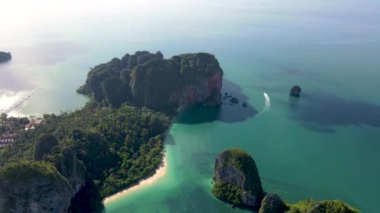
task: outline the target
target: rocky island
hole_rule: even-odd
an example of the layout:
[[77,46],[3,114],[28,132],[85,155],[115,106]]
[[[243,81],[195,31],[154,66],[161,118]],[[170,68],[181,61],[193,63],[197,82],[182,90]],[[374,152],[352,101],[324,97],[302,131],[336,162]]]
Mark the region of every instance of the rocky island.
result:
[[264,192],[262,187],[260,178],[253,158],[248,154],[242,150],[238,149],[232,149],[224,152],[219,155],[215,162],[215,168],[214,179],[215,183],[213,187],[213,194],[220,199],[231,203],[236,206],[240,206],[259,207],[264,196]]
[[301,87],[297,85],[294,85],[291,89],[289,95],[295,97],[300,97],[301,89]]
[[223,72],[214,56],[207,53],[183,54],[168,59],[164,59],[162,53],[158,52],[154,54],[146,51],[139,51],[131,55],[127,54],[120,59],[115,58],[108,62],[94,67],[88,74],[86,83],[77,90],[80,93],[90,96],[98,102],[104,101],[109,105],[113,107],[119,107],[122,103],[127,102],[139,107],[145,106],[149,108],[168,112],[173,111],[180,106],[188,104],[201,104],[209,106],[215,106],[221,104],[221,92]]
[[259,173],[254,160],[248,153],[238,148],[223,151],[215,160],[214,183],[212,191],[216,197],[225,202],[230,203],[234,206],[251,209],[260,213],[329,213],[358,213],[359,211],[338,200],[333,200],[315,201],[311,200],[301,201],[295,204],[286,204],[277,194],[265,193],[262,187]]
[[4,52],[0,51],[0,63],[6,62],[10,60],[12,59],[10,58],[12,58],[10,53],[8,52]]
[[[164,139],[171,122],[172,117],[180,106],[191,104],[200,104],[208,106],[218,106],[221,102],[221,92],[223,72],[215,56],[207,53],[182,54],[165,60],[160,52],[154,54],[146,51],[140,51],[131,55],[127,54],[120,59],[115,58],[106,63],[95,66],[88,74],[86,82],[77,92],[90,96],[91,100],[86,106],[73,112],[65,112],[59,115],[51,114],[44,115],[44,122],[32,130],[22,131],[11,145],[0,150],[0,212],[95,212],[104,211],[103,200],[107,197],[137,184],[143,179],[153,175],[162,162],[163,156]],[[357,211],[340,201],[302,201],[296,204],[285,204],[278,195],[265,193],[261,181],[255,162],[249,154],[240,149],[230,149],[219,155],[215,163],[213,194],[218,198],[235,206],[259,210],[260,213],[283,212],[301,213],[306,212],[314,213],[319,212],[356,213]],[[18,121],[21,125],[25,119],[8,118],[3,115],[0,121],[0,135],[12,119]]]
[[[59,115],[44,115],[44,123],[32,130],[22,131],[12,145],[0,150],[0,211],[19,212],[103,212],[102,200],[107,197],[137,184],[143,179],[153,175],[162,162],[163,156],[163,141],[170,124],[171,117],[178,107],[188,104],[200,104],[212,107],[220,104],[223,72],[214,56],[206,53],[184,54],[165,60],[160,52],[154,54],[144,51],[139,51],[132,55],[127,54],[121,59],[116,58],[106,63],[95,66],[89,73],[85,84],[77,91],[91,97],[91,101],[83,108],[72,112],[66,112]],[[7,123],[12,119],[4,116],[0,124]]]

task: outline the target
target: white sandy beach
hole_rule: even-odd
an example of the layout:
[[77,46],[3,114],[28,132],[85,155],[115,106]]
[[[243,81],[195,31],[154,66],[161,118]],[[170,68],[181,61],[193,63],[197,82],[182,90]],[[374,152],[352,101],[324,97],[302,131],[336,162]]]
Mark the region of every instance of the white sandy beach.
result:
[[166,173],[167,167],[167,163],[166,154],[163,159],[163,163],[161,165],[156,171],[154,175],[146,179],[140,181],[138,184],[131,187],[113,195],[106,198],[105,198],[103,202],[105,205],[113,201],[115,201],[119,199],[132,192],[154,183],[158,180],[162,178]]

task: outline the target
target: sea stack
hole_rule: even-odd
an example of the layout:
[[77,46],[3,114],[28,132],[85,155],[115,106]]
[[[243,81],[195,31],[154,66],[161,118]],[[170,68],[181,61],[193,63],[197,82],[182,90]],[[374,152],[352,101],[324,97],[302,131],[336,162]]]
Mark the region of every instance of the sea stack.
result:
[[359,213],[359,211],[340,200],[328,200],[316,201],[308,199],[309,200],[302,200],[295,204],[288,204],[283,201],[278,194],[265,193],[262,187],[260,177],[254,159],[246,152],[238,148],[234,148],[225,151],[218,156],[215,163],[214,182],[212,192],[217,198],[234,206],[251,209],[255,212],[262,213],[318,213],[323,213],[327,212],[336,213]]
[[262,187],[258,171],[255,163],[252,157],[246,152],[238,148],[234,148],[225,151],[218,156],[215,162],[214,182],[215,181],[212,191],[214,195],[221,200],[233,204],[233,205],[258,209],[265,194]]
[[290,96],[296,97],[300,97],[301,89],[301,87],[297,85],[295,85],[291,88],[290,92]]
[[10,53],[8,52],[4,52],[0,51],[0,63],[5,62],[11,60],[11,58],[12,58]]

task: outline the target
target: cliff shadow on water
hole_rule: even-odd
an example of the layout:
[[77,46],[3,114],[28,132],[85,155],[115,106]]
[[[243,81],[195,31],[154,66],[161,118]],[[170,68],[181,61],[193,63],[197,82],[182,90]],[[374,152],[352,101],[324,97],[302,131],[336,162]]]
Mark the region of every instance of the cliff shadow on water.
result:
[[[241,87],[231,81],[225,79],[223,80],[222,97],[222,105],[215,107],[209,107],[198,104],[185,107],[179,110],[178,115],[175,120],[176,123],[189,124],[197,124],[218,121],[230,123],[241,122],[253,117],[258,114],[258,110],[256,110],[253,106],[248,103],[248,98],[242,91]],[[234,102],[230,100],[235,99]]]
[[353,125],[357,126],[364,125],[380,128],[380,106],[375,104],[359,100],[352,100],[343,98],[336,95],[323,92],[312,92],[308,93],[303,93],[299,99],[295,98],[289,98],[289,102],[283,104],[288,105],[290,112],[290,117],[295,120],[300,122],[307,128],[316,131],[329,133],[333,133],[336,131],[332,127]]

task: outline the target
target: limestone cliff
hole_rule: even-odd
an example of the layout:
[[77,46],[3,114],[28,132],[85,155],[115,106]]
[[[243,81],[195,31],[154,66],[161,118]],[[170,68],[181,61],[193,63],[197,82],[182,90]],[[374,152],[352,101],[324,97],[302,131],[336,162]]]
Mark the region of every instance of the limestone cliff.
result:
[[77,157],[71,148],[64,148],[64,150],[62,150],[62,154],[57,156],[56,155],[54,159],[48,159],[53,162],[58,171],[66,178],[74,192],[76,193],[85,185],[86,173],[86,169],[82,162],[77,159]]
[[127,54],[121,59],[116,58],[107,63],[96,66],[89,73],[85,84],[77,92],[91,96],[97,101],[105,101],[110,105],[114,107],[119,107],[123,102],[128,102],[137,106],[144,106],[155,109],[162,110],[172,110],[186,104],[193,104],[197,103],[212,106],[217,105],[221,103],[221,92],[223,72],[217,60],[213,55],[206,53],[184,54],[173,57],[169,59],[164,59],[162,54],[158,52],[154,54],[146,51],[139,51],[132,55]]
[[225,151],[218,156],[215,163],[214,182],[212,191],[215,196],[221,200],[232,204],[239,207],[247,207],[259,212],[260,213],[343,213],[359,213],[359,211],[346,204],[342,201],[336,200],[315,201],[311,200],[301,201],[295,204],[286,204],[277,194],[265,194],[261,185],[261,182],[257,168],[253,159],[250,155],[241,149],[236,148],[234,149],[230,149]]
[[45,162],[19,162],[21,163],[8,165],[0,171],[0,212],[25,212],[36,213],[53,212],[62,213],[67,212],[70,206],[71,200],[75,193],[67,179],[60,174],[53,165]]
[[290,208],[281,200],[281,199],[278,195],[274,194],[267,194],[263,199],[260,206],[259,213],[283,213]]
[[7,212],[68,212],[72,204],[72,200],[78,192],[82,189],[85,184],[86,177],[86,170],[83,164],[78,160],[76,156],[70,148],[65,148],[60,155],[50,156],[44,161],[19,162],[18,164],[10,164],[0,170],[0,213]]
[[261,183],[260,177],[253,158],[243,150],[235,148],[225,151],[218,156],[215,163],[215,167],[213,193],[220,199],[238,206],[244,206],[258,208],[264,196],[264,192]]

